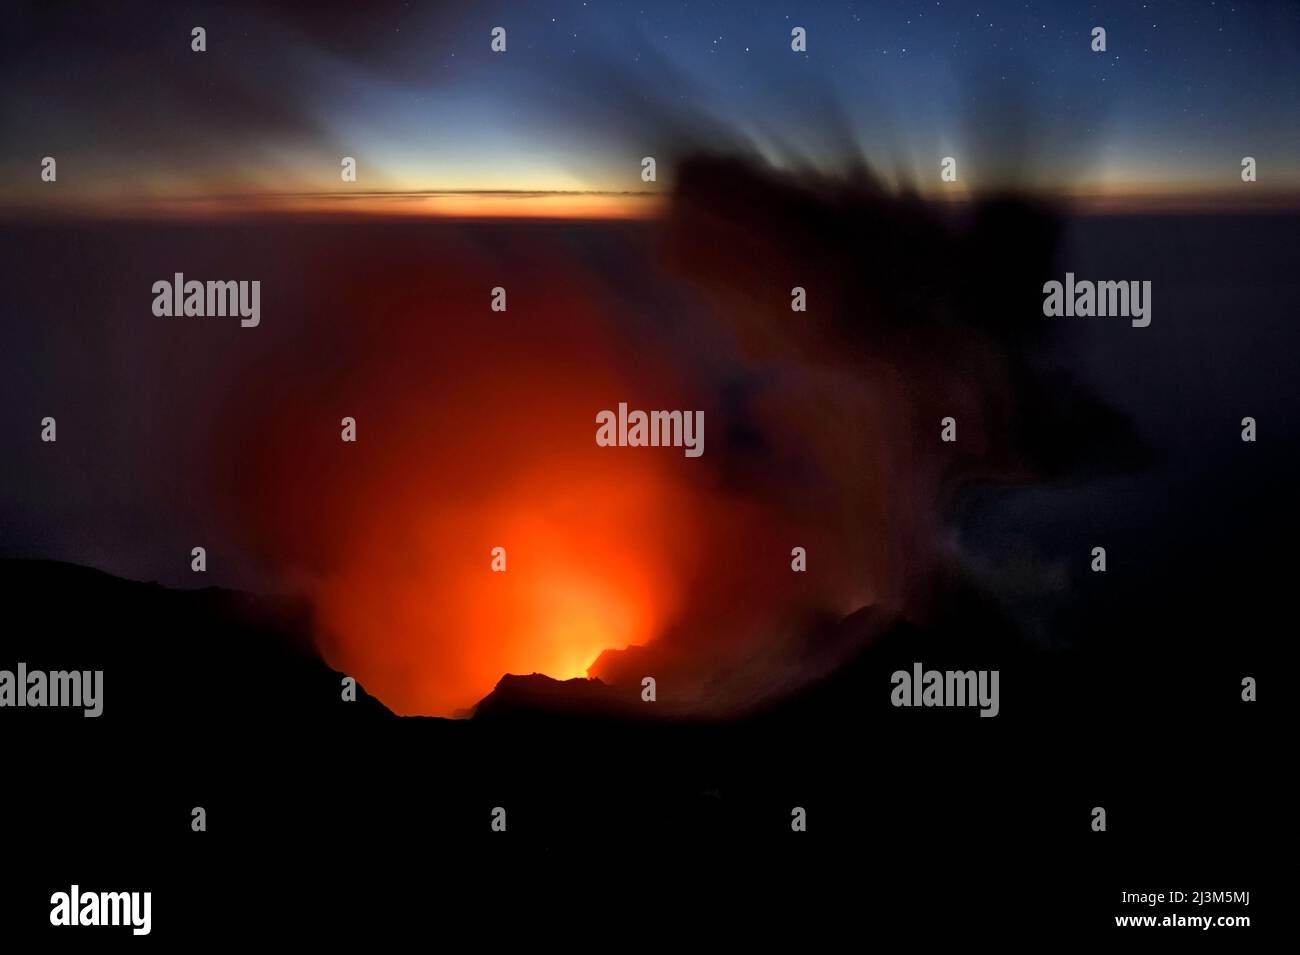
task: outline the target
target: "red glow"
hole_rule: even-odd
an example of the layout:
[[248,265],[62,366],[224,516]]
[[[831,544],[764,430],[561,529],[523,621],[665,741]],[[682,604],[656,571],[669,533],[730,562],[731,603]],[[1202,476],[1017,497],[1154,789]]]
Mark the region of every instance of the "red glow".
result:
[[[358,276],[340,292],[331,286],[328,316],[308,332],[286,329],[275,384],[253,390],[229,440],[241,482],[256,474],[259,494],[234,501],[271,564],[300,570],[299,582],[315,597],[326,658],[400,713],[448,715],[477,703],[505,673],[540,672],[558,678],[582,676],[602,651],[650,641],[678,609],[683,578],[696,567],[705,503],[701,464],[676,449],[608,449],[595,445],[596,413],[629,398],[655,406],[699,406],[666,365],[618,345],[611,292],[525,231],[509,269],[473,257],[474,240],[431,249],[450,235],[444,226],[416,250],[384,233],[386,293],[377,298],[365,269],[332,263],[350,250],[325,249],[322,273]],[[489,311],[489,291],[513,274],[508,312]],[[350,445],[339,440],[342,415],[357,419],[358,441]],[[507,572],[493,573],[491,551],[506,548]],[[258,427],[255,443],[239,430],[249,420]]]
[[[746,412],[782,453],[765,452],[777,470],[746,466],[726,450],[727,428],[743,417],[718,406],[717,380],[692,378],[691,361],[713,348],[701,326],[666,320],[664,303],[644,306],[619,283],[661,267],[646,227],[539,224],[452,226],[385,223],[331,231],[293,225],[300,260],[282,281],[294,294],[264,302],[265,318],[240,358],[247,370],[228,408],[220,441],[232,508],[263,562],[313,596],[324,657],[400,714],[451,715],[480,701],[506,673],[582,677],[603,651],[670,641],[660,699],[726,708],[714,678],[762,669],[749,680],[754,688],[797,678],[804,652],[796,641],[808,609],[846,614],[877,598],[884,567],[905,566],[894,543],[914,528],[907,498],[889,495],[893,468],[855,433],[856,423],[892,400],[841,384],[816,387],[808,377],[771,387]],[[706,420],[704,456],[689,459],[680,448],[609,448],[596,445],[596,414],[623,401],[638,409],[702,409]],[[790,572],[793,544],[813,554],[809,574]],[[508,311],[490,311],[491,288],[508,287]],[[357,443],[340,441],[341,417],[357,419]],[[507,571],[491,571],[494,547],[506,548]],[[661,272],[653,278],[674,302],[676,282]]]
[[[478,701],[504,673],[541,672],[557,678],[581,677],[603,649],[649,641],[677,601],[672,543],[659,523],[663,514],[682,513],[683,504],[660,478],[637,472],[590,478],[557,456],[506,486],[448,509],[396,490],[383,514],[370,516],[388,526],[407,525],[398,547],[382,534],[353,542],[339,568],[321,582],[319,594],[325,619],[339,639],[337,664],[383,692],[385,701],[400,712],[449,713]],[[495,545],[507,548],[507,571],[492,572],[490,552]]]

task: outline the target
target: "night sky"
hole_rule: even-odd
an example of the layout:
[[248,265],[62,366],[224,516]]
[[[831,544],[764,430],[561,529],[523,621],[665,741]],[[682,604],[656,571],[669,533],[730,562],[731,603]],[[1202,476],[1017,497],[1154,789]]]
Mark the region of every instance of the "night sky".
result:
[[[672,185],[672,158],[687,150],[744,144],[778,165],[810,164],[835,170],[863,158],[889,183],[939,190],[938,160],[956,156],[960,180],[949,192],[1008,184],[1058,193],[1195,197],[1221,191],[1241,197],[1240,157],[1256,156],[1260,173],[1251,198],[1300,190],[1300,6],[1290,2],[924,2],[795,4],[766,2],[629,3],[559,0],[459,5],[405,3],[274,5],[237,3],[87,8],[80,16],[36,2],[7,10],[0,73],[6,92],[0,119],[0,206],[146,212],[155,200],[318,193],[488,190],[643,191]],[[39,180],[39,160],[49,154],[60,161],[57,198]],[[660,159],[659,183],[640,182],[640,158]],[[339,159],[357,157],[358,183],[340,182]],[[789,49],[794,25],[808,29],[808,53]],[[190,28],[207,29],[207,53],[190,51]],[[1107,28],[1107,52],[1090,50],[1092,27]],[[490,30],[507,29],[506,53],[490,51]]]

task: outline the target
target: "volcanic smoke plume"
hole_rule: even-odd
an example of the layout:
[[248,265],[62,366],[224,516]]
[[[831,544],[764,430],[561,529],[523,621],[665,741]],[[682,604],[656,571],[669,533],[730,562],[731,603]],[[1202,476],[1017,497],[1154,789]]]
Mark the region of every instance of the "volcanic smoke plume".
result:
[[[1042,325],[1031,322],[1056,235],[1052,216],[1007,199],[975,203],[958,216],[882,190],[864,171],[841,179],[777,173],[755,159],[703,157],[682,162],[667,216],[651,223],[356,224],[313,229],[297,255],[304,286],[293,291],[303,327],[272,327],[272,353],[245,377],[218,447],[232,487],[253,485],[256,495],[232,494],[226,504],[263,559],[315,597],[326,657],[399,712],[449,715],[474,704],[505,674],[540,672],[560,679],[586,675],[603,651],[643,646],[636,654],[607,653],[591,674],[638,694],[642,675],[657,677],[662,712],[729,713],[824,673],[856,646],[806,640],[814,630],[870,604],[884,616],[924,617],[933,567],[943,554],[942,506],[950,490],[967,477],[1015,476],[1062,465],[1045,425],[1069,407],[1075,433],[1098,416],[1077,395],[1043,389],[1031,369]],[[705,454],[693,459],[677,448],[597,447],[596,414],[622,402],[632,408],[705,411]],[[941,418],[956,419],[960,441],[940,442]],[[490,311],[491,288],[507,289],[508,311]],[[344,416],[357,420],[357,443],[340,442]],[[808,311],[790,310],[794,286],[807,289]],[[792,573],[791,550],[806,549],[808,572]],[[506,573],[489,568],[496,546],[507,551]]]
[[[55,230],[24,233],[12,264],[15,315],[41,309],[59,322],[17,323],[6,339],[12,353],[37,356],[12,377],[0,413],[18,431],[53,410],[73,433],[54,456],[16,444],[14,513],[41,513],[19,529],[42,548],[130,576],[164,576],[197,541],[209,544],[214,565],[251,587],[303,589],[314,598],[324,656],[400,713],[452,714],[475,704],[507,673],[600,677],[635,699],[643,675],[658,678],[659,713],[728,714],[787,692],[831,669],[871,634],[830,625],[868,605],[877,620],[926,617],[939,567],[952,556],[943,521],[952,490],[971,479],[1019,479],[1068,468],[1098,430],[1119,424],[1057,376],[1048,388],[1039,294],[1058,240],[1055,214],[1013,199],[971,196],[963,179],[955,205],[920,198],[896,170],[885,187],[856,152],[850,105],[813,79],[772,81],[775,100],[796,111],[816,103],[817,155],[780,155],[779,136],[763,135],[761,150],[709,104],[708,89],[647,49],[631,59],[591,50],[553,76],[523,57],[493,62],[492,83],[608,133],[617,148],[598,164],[623,185],[625,143],[653,143],[669,194],[661,214],[639,221],[429,219],[413,215],[250,216],[234,223],[205,218],[225,204],[201,205],[194,222],[85,227],[71,243]],[[253,88],[245,71],[149,90],[158,112],[204,112],[216,141],[263,145],[253,170],[300,152],[273,148],[269,131],[290,128],[331,158],[352,149],[316,128],[318,86],[300,66],[350,60],[358,72],[423,83],[428,57],[374,24],[313,17],[290,30],[238,5],[237,21],[270,70]],[[260,279],[262,322],[256,330],[150,316],[145,290],[181,270],[191,279]],[[596,416],[625,402],[632,409],[704,412],[704,453],[597,446]],[[968,159],[984,181],[1024,182],[1014,164],[1047,136],[1020,136],[1018,103],[996,82],[996,123],[979,116]],[[87,76],[126,76],[112,42]],[[109,169],[133,182],[139,165],[134,147]],[[205,144],[194,171],[210,184],[207,157],[224,153]],[[357,443],[339,440],[344,417],[356,419]],[[940,442],[942,419],[955,419],[958,441]],[[411,196],[380,194],[379,204],[400,210]],[[807,572],[791,571],[794,547],[806,550]],[[507,572],[492,573],[491,552],[505,549]],[[807,311],[791,311],[793,288],[806,290]],[[509,296],[504,313],[489,308],[496,287]],[[483,201],[472,190],[457,209]]]

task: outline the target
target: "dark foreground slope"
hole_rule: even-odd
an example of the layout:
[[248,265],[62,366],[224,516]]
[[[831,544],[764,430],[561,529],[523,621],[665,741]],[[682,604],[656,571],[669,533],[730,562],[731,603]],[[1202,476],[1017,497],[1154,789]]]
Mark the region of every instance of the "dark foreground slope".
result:
[[[355,704],[341,701],[340,678],[310,648],[310,614],[294,602],[216,590],[175,591],[53,562],[0,561],[0,596],[6,611],[0,667],[104,669],[104,714],[97,720],[58,710],[2,710],[4,841],[9,868],[0,916],[11,933],[45,928],[51,893],[70,886],[152,890],[156,939],[241,938],[263,923],[298,937],[374,925],[373,912],[398,923],[433,904],[441,920],[469,917],[467,903],[541,904],[544,897],[650,882],[677,892],[703,879],[725,920],[725,894],[784,885],[789,899],[896,924],[920,915],[997,920],[999,938],[1019,919],[1073,933],[1112,926],[1120,892],[1184,888],[1255,889],[1274,838],[1267,705],[1243,706],[1234,687],[1245,660],[1219,642],[1192,636],[1178,656],[1154,638],[1146,651],[1044,653],[1013,640],[1000,613],[955,586],[946,608],[926,629],[895,623],[849,666],[798,696],[734,722],[698,724],[637,719],[591,705],[600,688],[552,684],[543,677],[508,677],[471,720],[400,718],[363,693]],[[888,703],[889,673],[918,659],[930,667],[1000,667],[1002,712],[993,720],[970,711],[893,709]],[[1091,808],[1107,807],[1108,832],[1090,831]],[[207,810],[208,831],[191,832],[191,809]],[[808,832],[791,832],[791,810],[808,812]],[[508,831],[491,832],[491,811],[506,808]]]

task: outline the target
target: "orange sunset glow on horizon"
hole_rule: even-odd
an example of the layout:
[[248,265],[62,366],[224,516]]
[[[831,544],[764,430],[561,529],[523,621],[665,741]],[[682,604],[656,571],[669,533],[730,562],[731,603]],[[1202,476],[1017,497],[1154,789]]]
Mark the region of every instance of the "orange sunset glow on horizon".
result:
[[[520,219],[541,218],[603,220],[628,220],[653,218],[663,210],[664,199],[660,194],[647,192],[610,192],[503,190],[276,194],[246,194],[226,196],[144,196],[132,199],[119,196],[67,200],[42,207],[39,214],[45,218],[81,218],[115,220],[239,220],[259,216],[294,218],[378,218]],[[18,204],[10,210],[18,218],[31,209]]]
[[[238,221],[260,216],[325,220],[362,219],[386,220],[453,219],[469,220],[560,219],[602,221],[658,219],[670,201],[666,192],[505,190],[332,192],[288,194],[244,194],[225,196],[122,196],[74,197],[36,206],[12,202],[6,212],[16,219],[32,214],[51,219],[194,221]],[[1247,194],[1200,184],[1152,184],[1126,178],[1114,181],[1095,180],[1065,190],[1025,189],[1025,197],[1060,203],[1082,214],[1191,213],[1221,211],[1280,211],[1300,209],[1300,188],[1264,187]],[[967,205],[980,197],[962,184],[960,188],[924,190],[923,197],[942,205]]]

